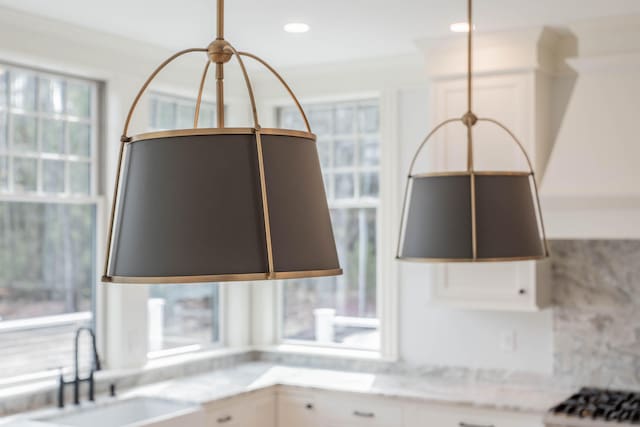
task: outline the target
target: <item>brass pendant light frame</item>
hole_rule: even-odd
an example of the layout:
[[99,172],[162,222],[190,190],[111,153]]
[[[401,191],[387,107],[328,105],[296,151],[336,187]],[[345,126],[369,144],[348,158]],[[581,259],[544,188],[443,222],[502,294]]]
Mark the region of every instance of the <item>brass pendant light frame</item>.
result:
[[[298,99],[290,87],[276,70],[263,59],[249,52],[237,51],[224,37],[224,0],[217,0],[217,38],[205,48],[191,48],[179,51],[162,62],[149,76],[136,95],[126,117],[121,137],[108,232],[102,282],[137,284],[164,283],[189,283],[204,282],[270,280],[342,275],[342,269],[294,271],[275,271],[269,214],[261,135],[289,136],[306,139],[315,143],[316,135],[312,133],[308,119]],[[121,175],[126,146],[145,140],[176,136],[215,135],[220,134],[255,134],[258,159],[258,167],[268,266],[268,272],[230,274],[148,277],[109,275],[109,268],[112,257],[113,234],[116,214],[118,210],[118,196],[121,189]],[[191,53],[206,53],[208,58],[205,64],[199,86],[192,129],[183,129],[143,133],[138,135],[128,136],[129,126],[139,101],[157,75],[168,65],[178,58]],[[267,69],[281,83],[292,99],[298,109],[307,131],[272,128],[261,128],[259,120],[253,86],[242,57],[253,59]],[[224,126],[224,64],[235,57],[241,70],[250,101],[253,121],[253,127],[243,127],[229,128]],[[217,128],[197,128],[204,87],[211,63],[215,63]]]
[[[411,161],[404,193],[396,255],[396,259],[406,261],[431,263],[454,262],[491,262],[537,260],[549,257],[549,252],[544,223],[541,210],[535,174],[532,163],[522,143],[508,127],[495,119],[476,116],[472,109],[473,94],[472,77],[473,21],[472,0],[467,0],[468,23],[467,46],[467,111],[462,117],[447,119],[435,126],[427,135],[418,147]],[[443,176],[469,176],[470,182],[471,232],[472,258],[418,258],[401,256],[401,249],[403,244],[409,192],[413,178]],[[513,175],[528,176],[530,184],[535,200],[536,217],[540,227],[543,255],[539,256],[507,257],[478,257],[476,213],[476,193],[475,176],[486,175],[496,176]],[[528,167],[528,172],[491,171],[478,171],[474,170],[473,141],[473,127],[479,122],[486,122],[496,125],[504,131],[518,147],[525,159]],[[467,170],[458,172],[441,172],[413,174],[413,170],[418,157],[422,150],[435,134],[452,123],[462,123],[467,129]]]

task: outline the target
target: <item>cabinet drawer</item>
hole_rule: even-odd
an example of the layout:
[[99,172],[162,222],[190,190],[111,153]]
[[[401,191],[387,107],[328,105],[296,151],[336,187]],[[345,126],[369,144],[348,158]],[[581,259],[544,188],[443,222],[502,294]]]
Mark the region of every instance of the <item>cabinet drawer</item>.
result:
[[421,406],[417,405],[406,409],[405,418],[406,422],[405,427],[543,427],[543,416],[534,414],[484,409],[462,408],[454,406],[447,407],[431,406]]
[[334,396],[324,396],[320,397],[318,406],[323,408],[322,418],[327,420],[327,425],[332,427],[357,426],[397,427],[403,425],[403,410],[401,404],[391,399],[371,398],[364,398],[338,394]]
[[205,410],[206,418],[206,427],[274,427],[276,422],[275,407],[275,399],[273,395],[267,394],[258,394],[238,397],[208,405]]

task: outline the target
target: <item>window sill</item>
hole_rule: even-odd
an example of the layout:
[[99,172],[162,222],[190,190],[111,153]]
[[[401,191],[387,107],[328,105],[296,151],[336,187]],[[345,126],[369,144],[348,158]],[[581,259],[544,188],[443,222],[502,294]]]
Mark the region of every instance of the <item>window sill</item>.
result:
[[[191,363],[207,360],[245,355],[253,349],[247,348],[214,348],[206,350],[197,351],[171,356],[167,356],[150,360],[142,368],[120,369],[111,369],[100,371],[95,374],[97,384],[107,384],[138,376],[153,377],[152,373],[174,368],[178,369]],[[14,382],[7,381],[0,386],[0,399],[24,396],[55,390],[58,386],[58,379],[57,375],[44,379],[40,376],[33,375],[34,380],[18,380]]]
[[257,347],[253,349],[260,352],[315,356],[319,356],[340,359],[364,360],[385,361],[380,351],[372,350],[368,350],[323,346],[311,344],[300,344],[286,343],[277,345]]

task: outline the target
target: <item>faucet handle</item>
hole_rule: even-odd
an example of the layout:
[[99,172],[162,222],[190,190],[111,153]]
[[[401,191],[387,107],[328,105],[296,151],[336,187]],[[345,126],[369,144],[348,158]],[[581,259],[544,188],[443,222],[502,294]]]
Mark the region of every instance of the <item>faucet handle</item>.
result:
[[65,382],[62,367],[59,367],[58,389],[58,408],[64,408],[65,403],[64,400],[64,392]]

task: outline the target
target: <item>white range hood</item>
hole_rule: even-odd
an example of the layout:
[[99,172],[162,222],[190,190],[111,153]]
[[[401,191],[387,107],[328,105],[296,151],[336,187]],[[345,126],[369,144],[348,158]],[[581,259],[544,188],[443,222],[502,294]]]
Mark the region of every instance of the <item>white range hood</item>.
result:
[[558,118],[554,143],[541,186],[541,196],[549,235],[553,238],[640,238],[640,17],[625,17],[578,24],[571,27],[571,33],[565,36],[563,46],[568,50],[573,46],[574,52],[567,52],[566,67],[560,66],[561,73],[555,78],[554,116]]

